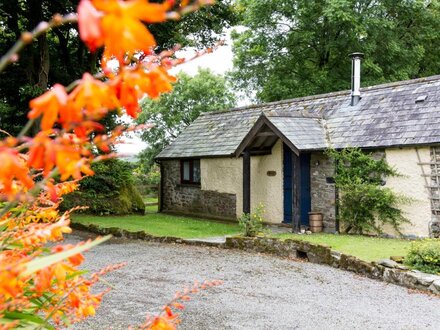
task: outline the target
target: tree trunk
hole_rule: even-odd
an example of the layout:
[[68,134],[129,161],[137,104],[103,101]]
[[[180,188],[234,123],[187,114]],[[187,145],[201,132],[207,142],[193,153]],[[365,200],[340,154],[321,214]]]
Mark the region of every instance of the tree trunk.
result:
[[[32,58],[29,62],[28,71],[29,84],[39,87],[43,91],[47,90],[48,86],[50,65],[48,41],[47,40],[47,35],[44,34],[37,38],[36,48],[32,43],[29,53]],[[28,13],[29,23],[28,30],[32,30],[36,26],[45,19],[43,11],[43,5],[40,0],[29,0],[28,5]],[[32,130],[32,134],[36,134],[38,132],[39,122],[38,119]]]

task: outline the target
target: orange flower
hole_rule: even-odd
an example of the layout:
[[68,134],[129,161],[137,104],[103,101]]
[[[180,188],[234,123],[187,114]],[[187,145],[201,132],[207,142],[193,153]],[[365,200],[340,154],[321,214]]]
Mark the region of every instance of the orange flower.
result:
[[157,67],[149,72],[150,83],[148,87],[144,91],[152,98],[158,98],[162,92],[163,93],[169,92],[173,89],[171,83],[177,80],[174,76],[169,75],[166,69],[162,67]]
[[172,89],[171,83],[176,81],[175,77],[169,75],[164,67],[156,67],[147,72],[142,66],[134,70],[128,68],[124,68],[120,75],[111,82],[121,104],[126,109],[126,113],[135,119],[140,111],[138,100],[145,94],[147,94],[152,98],[157,98],[161,93],[168,92]]
[[82,177],[81,173],[84,173],[86,175],[93,175],[94,173],[91,169],[86,159],[82,158],[79,152],[76,148],[68,146],[60,146],[57,151],[56,156],[56,163],[59,171],[61,175],[61,181],[64,181],[72,177],[76,179],[80,179]]
[[50,131],[40,131],[34,138],[29,149],[29,156],[27,162],[30,167],[36,169],[43,169],[43,174],[45,175],[49,174],[50,170],[54,167],[55,163],[55,144],[53,139],[49,135],[53,133]]
[[[11,266],[17,260],[6,259],[8,257],[13,257],[10,252],[3,252],[0,257],[0,264],[2,267],[0,271],[0,296],[2,296],[4,300],[14,297],[19,297],[23,290],[24,284],[19,278],[21,270],[17,265]],[[5,260],[2,260],[2,256]]]
[[119,104],[117,99],[110,88],[103,82],[94,78],[94,77],[87,73],[85,73],[81,81],[68,97],[67,107],[60,113],[60,121],[64,128],[70,128],[71,125],[80,123],[84,118],[88,120],[100,120],[107,114],[108,110],[118,108]]
[[[91,5],[90,0],[82,0],[78,8],[78,18],[82,40],[89,46],[92,51],[103,44],[105,45],[104,57],[108,57],[115,56],[121,63],[126,53],[132,54],[138,51],[151,52],[151,48],[156,46],[155,39],[142,22],[151,23],[162,22],[166,20],[166,14],[172,5],[173,1],[167,1],[163,3],[151,3],[147,0],[92,0],[92,3],[96,9],[102,12],[103,16],[100,18]],[[89,19],[92,25],[89,26]]]
[[[80,253],[77,254],[72,256],[68,258],[68,260],[72,266],[79,266],[85,260],[83,255]],[[68,244],[66,245],[60,245],[56,246],[51,250],[54,252],[59,252],[66,251],[75,247],[74,245]],[[80,246],[83,243],[79,243]]]
[[81,0],[78,6],[78,23],[80,35],[81,38],[87,45],[92,52],[103,45],[103,34],[100,21],[103,13],[99,13],[96,9],[92,4],[90,0]]
[[80,138],[86,138],[93,132],[100,132],[105,131],[105,127],[101,124],[93,121],[84,121],[74,128],[74,133]]
[[176,328],[176,327],[172,322],[168,321],[166,317],[157,317],[152,323],[149,329],[154,330],[175,330]]
[[34,281],[35,281],[35,286],[38,293],[42,293],[43,292],[51,286],[51,282],[53,277],[53,273],[51,267],[46,267],[48,268],[44,268],[36,273]]
[[6,147],[0,147],[0,182],[3,186],[0,191],[6,194],[11,194],[13,191],[13,180],[18,179],[22,184],[28,188],[34,187],[34,181],[30,178],[29,173],[29,169],[17,151]]
[[90,152],[87,148],[88,144],[86,140],[78,138],[75,134],[65,134],[54,139],[50,138],[51,131],[42,131],[30,142],[28,163],[30,167],[37,169],[43,168],[43,173],[46,177],[56,165],[61,176],[61,181],[65,181],[72,176],[76,179],[82,178],[81,172],[87,175],[92,175],[93,173],[88,164],[90,162],[89,158],[92,156]]
[[66,104],[67,100],[67,94],[63,86],[59,84],[55,84],[53,88],[40,96],[30,101],[29,105],[32,110],[28,114],[29,119],[34,119],[43,114],[43,118],[41,122],[41,126],[42,130],[47,130],[51,128],[56,121],[58,117],[58,113],[63,110]]
[[[71,181],[63,182],[56,184],[53,183],[53,180],[49,180],[44,188],[45,192],[42,192],[39,197],[40,203],[47,205],[53,205],[48,202],[56,203],[60,201],[61,196],[72,192],[78,189],[78,183],[75,181]],[[38,211],[44,214],[44,210],[39,209]],[[55,210],[58,205],[54,205]],[[50,218],[51,217],[45,217]]]

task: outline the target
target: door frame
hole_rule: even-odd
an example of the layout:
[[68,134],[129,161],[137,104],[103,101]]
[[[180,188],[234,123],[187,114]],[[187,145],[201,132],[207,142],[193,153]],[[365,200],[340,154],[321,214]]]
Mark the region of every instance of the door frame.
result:
[[282,223],[288,224],[292,224],[295,215],[294,198],[294,188],[295,186],[294,181],[297,176],[295,174],[295,164],[299,164],[300,170],[299,183],[300,181],[299,194],[299,211],[300,215],[299,224],[301,226],[309,226],[308,214],[311,210],[310,162],[311,154],[309,153],[299,153],[299,162],[295,161],[296,154],[287,145],[283,143],[283,219]]

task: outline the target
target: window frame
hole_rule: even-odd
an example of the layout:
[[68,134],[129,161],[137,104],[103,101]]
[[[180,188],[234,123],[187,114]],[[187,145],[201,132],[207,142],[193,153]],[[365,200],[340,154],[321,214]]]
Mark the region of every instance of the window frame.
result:
[[[189,185],[200,186],[201,184],[201,174],[200,177],[200,181],[196,182],[194,180],[194,161],[199,161],[199,172],[200,170],[200,160],[199,158],[195,158],[193,159],[181,159],[180,162],[180,183],[185,185]],[[189,180],[184,180],[184,163],[185,163],[188,162],[189,164]]]

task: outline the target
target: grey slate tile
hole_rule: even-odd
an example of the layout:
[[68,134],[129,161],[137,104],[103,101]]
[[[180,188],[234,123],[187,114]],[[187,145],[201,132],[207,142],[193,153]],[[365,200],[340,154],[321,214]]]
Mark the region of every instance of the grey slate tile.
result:
[[[440,75],[426,78],[369,87],[362,89],[362,100],[354,107],[350,106],[350,93],[346,91],[289,100],[234,109],[222,112],[203,114],[186,129],[182,133],[174,142],[159,154],[158,159],[211,156],[225,156],[232,155],[262,113],[301,151],[324,149],[328,146],[325,138],[329,135],[331,144],[337,148],[352,146],[364,148],[378,148],[382,147],[440,143]],[[416,98],[422,95],[427,97],[424,102],[416,103]]]

